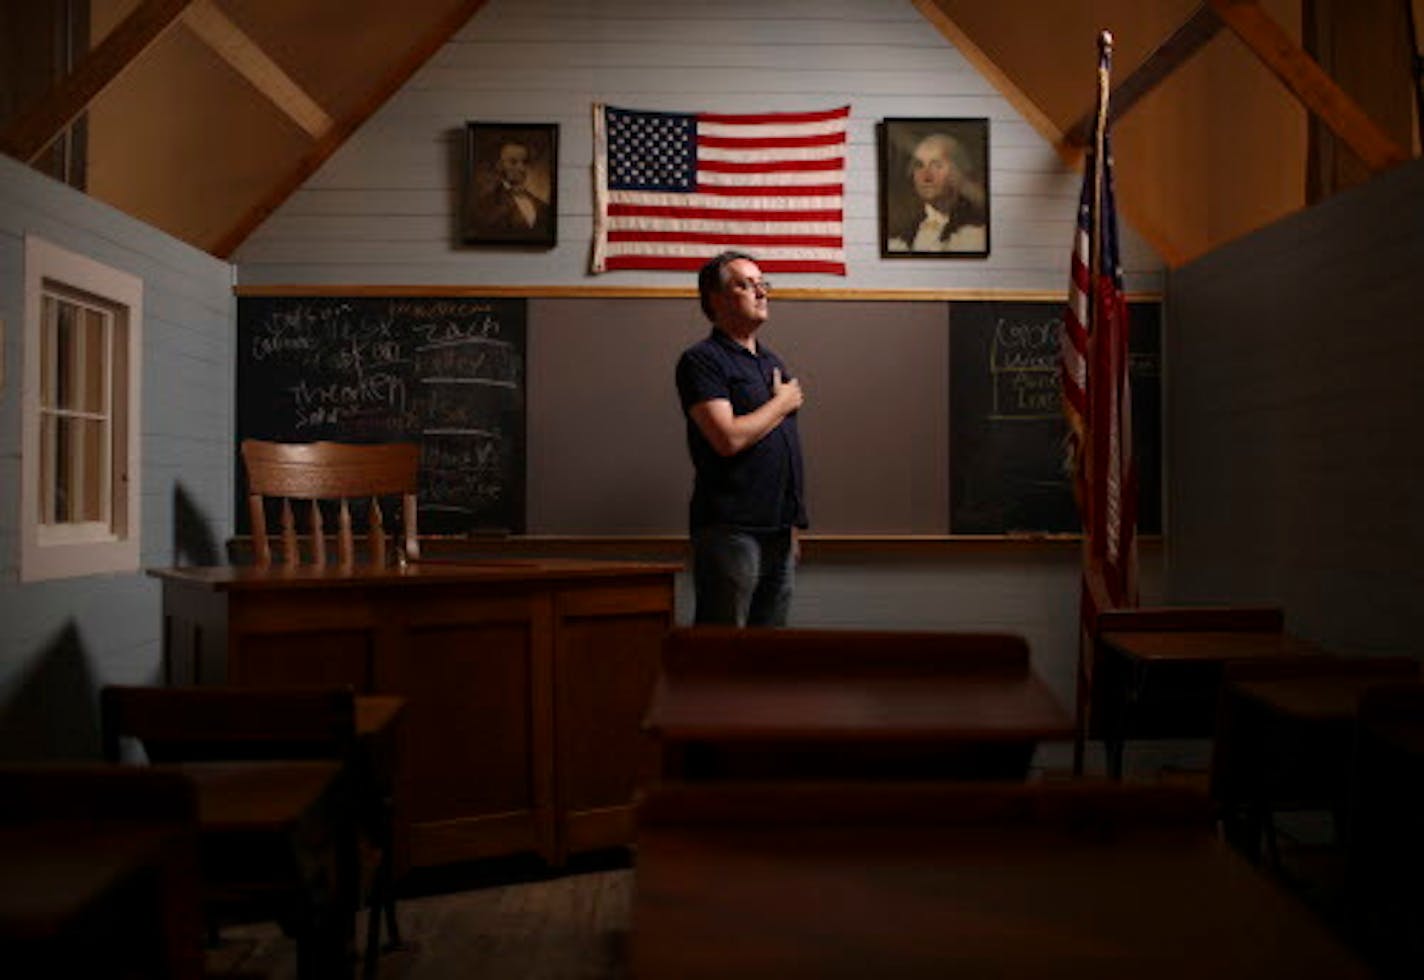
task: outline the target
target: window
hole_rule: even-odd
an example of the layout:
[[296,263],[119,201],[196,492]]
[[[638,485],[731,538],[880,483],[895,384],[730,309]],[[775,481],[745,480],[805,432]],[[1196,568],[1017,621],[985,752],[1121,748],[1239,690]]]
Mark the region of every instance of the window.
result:
[[29,580],[138,569],[139,547],[139,407],[142,307],[142,282],[136,278],[27,235],[25,249],[26,307],[23,406],[21,578]]

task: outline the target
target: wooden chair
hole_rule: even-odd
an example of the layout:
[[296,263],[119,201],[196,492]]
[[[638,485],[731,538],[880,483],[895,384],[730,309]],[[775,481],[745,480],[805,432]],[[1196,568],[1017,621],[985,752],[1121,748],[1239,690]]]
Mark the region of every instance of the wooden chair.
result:
[[1224,666],[1210,772],[1211,794],[1218,807],[1227,837],[1254,861],[1260,857],[1263,841],[1268,859],[1278,868],[1280,861],[1275,830],[1275,813],[1290,810],[1328,810],[1333,814],[1337,841],[1345,837],[1357,714],[1361,697],[1376,684],[1420,678],[1420,663],[1409,656],[1316,656],[1233,661]]
[[204,975],[201,916],[197,912],[199,890],[196,800],[192,784],[182,774],[73,763],[0,765],[0,959],[7,976],[138,976],[197,980]]
[[1169,665],[1133,676],[1102,642],[1103,634],[1115,632],[1282,632],[1284,624],[1283,611],[1276,606],[1199,606],[1144,607],[1106,610],[1098,614],[1094,631],[1081,645],[1077,684],[1077,734],[1075,740],[1075,771],[1082,773],[1085,742],[1098,737],[1104,740],[1108,775],[1121,777],[1124,743],[1129,738],[1208,737],[1214,725],[1221,661],[1198,660],[1181,666]]
[[368,563],[378,566],[390,564],[386,524],[380,497],[400,497],[397,562],[419,559],[416,495],[418,478],[419,447],[412,443],[362,445],[327,442],[292,444],[246,439],[240,445],[247,475],[249,511],[255,563],[266,566],[272,562],[272,534],[268,526],[266,498],[280,498],[280,538],[285,565],[303,565],[295,501],[304,501],[307,514],[305,537],[310,543],[310,564],[323,567],[327,562],[326,524],[322,502],[335,502],[337,559],[342,566],[354,565],[356,552],[350,501],[367,502]]
[[[329,759],[344,763],[357,827],[375,855],[370,873],[368,926],[364,956],[365,977],[376,976],[382,914],[393,946],[400,944],[395,905],[393,863],[394,839],[393,790],[390,773],[379,773],[368,749],[358,740],[355,697],[349,688],[336,689],[106,686],[101,692],[101,718],[104,753],[112,761],[122,761],[125,739],[137,740],[152,763],[245,760]],[[353,888],[357,868],[346,867]]]

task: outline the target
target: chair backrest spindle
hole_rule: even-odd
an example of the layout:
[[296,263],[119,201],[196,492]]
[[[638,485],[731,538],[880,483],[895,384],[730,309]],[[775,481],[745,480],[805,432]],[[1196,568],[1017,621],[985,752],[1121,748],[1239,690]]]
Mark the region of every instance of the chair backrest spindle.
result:
[[300,563],[295,517],[290,498],[284,498],[282,502],[282,514],[281,518],[284,553],[284,560],[287,565],[294,565]]
[[343,567],[355,564],[356,554],[350,499],[369,499],[368,518],[369,561],[374,565],[387,565],[389,536],[381,510],[381,497],[400,497],[400,560],[419,558],[416,495],[420,447],[411,443],[364,445],[325,442],[290,444],[248,439],[241,444],[247,474],[254,557],[259,565],[269,565],[273,559],[264,498],[281,497],[281,534],[285,565],[302,565],[301,544],[293,500],[310,508],[307,524],[313,565],[327,564],[326,529],[321,506],[323,500],[336,501],[337,559]]
[[384,526],[383,513],[377,498],[372,496],[369,502],[368,526],[368,537],[373,563],[379,562],[386,552],[388,538]]

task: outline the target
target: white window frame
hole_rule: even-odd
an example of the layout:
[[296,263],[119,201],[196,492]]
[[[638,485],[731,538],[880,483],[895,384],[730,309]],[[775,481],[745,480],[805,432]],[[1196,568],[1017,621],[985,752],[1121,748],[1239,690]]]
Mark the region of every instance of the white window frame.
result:
[[[25,323],[22,396],[23,423],[20,501],[21,579],[27,581],[138,570],[141,540],[141,444],[143,284],[139,278],[27,234],[25,238]],[[114,491],[108,498],[114,511],[102,522],[45,525],[41,517],[43,507],[41,421],[43,300],[47,287],[51,292],[83,294],[112,309],[123,319],[124,352],[122,358],[109,357],[106,369],[113,370],[118,359],[126,369],[123,400],[115,404],[113,379],[106,382],[107,408],[122,437],[112,436]]]

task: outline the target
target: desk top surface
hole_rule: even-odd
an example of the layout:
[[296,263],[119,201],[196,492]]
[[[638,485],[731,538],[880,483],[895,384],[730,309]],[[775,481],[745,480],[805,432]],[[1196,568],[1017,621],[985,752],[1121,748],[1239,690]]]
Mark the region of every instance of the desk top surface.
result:
[[287,831],[310,817],[334,785],[341,768],[338,762],[315,760],[285,761],[187,762],[164,766],[181,772],[193,782],[196,792],[199,827],[201,832]]
[[1234,681],[1227,686],[1228,693],[1249,699],[1274,714],[1306,721],[1327,721],[1353,722],[1357,713],[1361,696],[1370,687],[1400,680],[1399,675],[1367,674],[1324,674],[1309,676],[1253,679]]
[[632,973],[641,980],[738,976],[939,978],[951,976],[1140,978],[1261,977],[1364,977],[1370,974],[1306,910],[1202,829],[1158,828],[1129,832],[1107,842],[1091,833],[1039,828],[892,826],[878,828],[795,825],[726,828],[715,826],[649,827],[640,832],[631,955]]
[[1043,681],[1029,671],[985,671],[954,673],[883,674],[868,671],[827,674],[665,674],[658,680],[644,726],[661,738],[729,741],[785,738],[816,740],[977,742],[1064,739],[1072,736],[1072,721]]
[[38,939],[53,935],[79,913],[93,905],[130,874],[159,865],[167,839],[182,828],[142,822],[97,824],[84,821],[58,821],[0,828],[0,937]]
[[1319,656],[1327,652],[1315,643],[1286,633],[1274,631],[1180,631],[1114,631],[1101,634],[1101,640],[1106,647],[1124,656],[1137,660],[1166,662],[1199,661],[1216,661],[1273,656]]
[[672,563],[548,558],[528,559],[438,559],[424,559],[401,566],[377,566],[359,563],[344,567],[332,564],[324,567],[296,566],[274,563],[268,566],[236,565],[159,568],[148,569],[148,574],[162,580],[222,591],[289,589],[424,586],[444,584],[574,580],[639,577],[669,577],[684,566]]
[[403,711],[407,701],[403,697],[391,695],[359,695],[354,698],[355,720],[356,733],[360,736],[382,736],[389,732],[393,724]]

